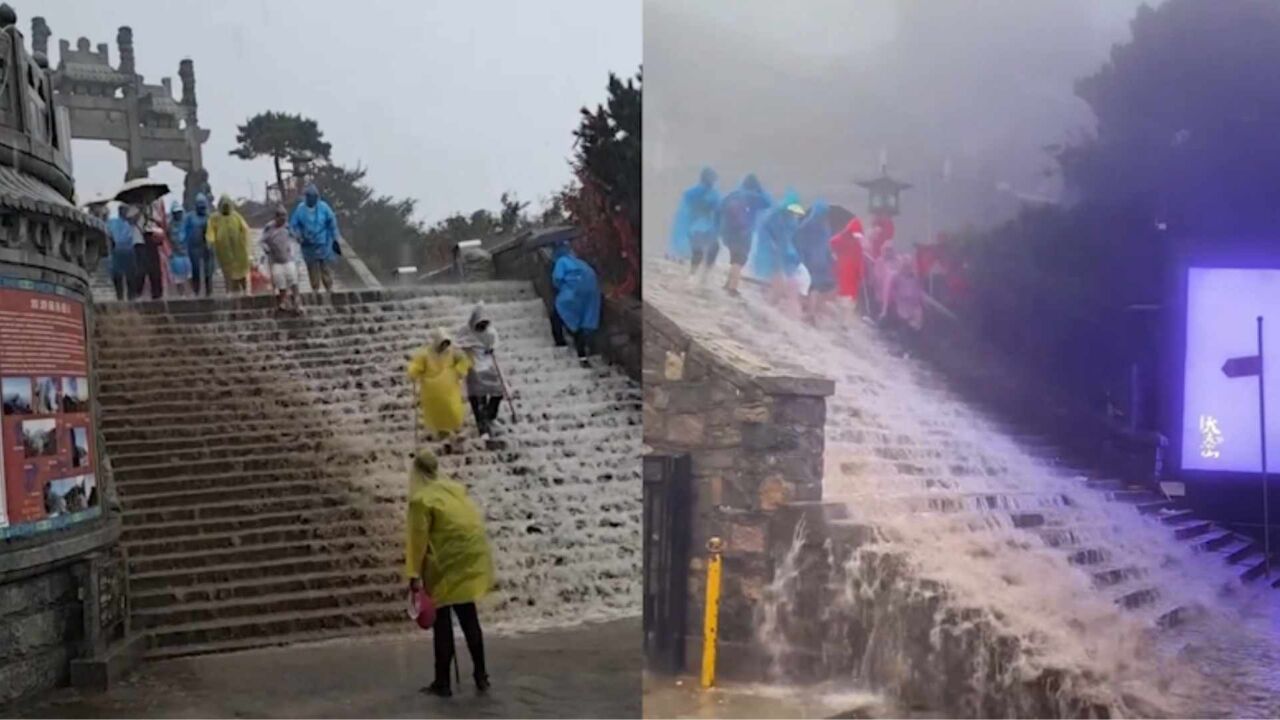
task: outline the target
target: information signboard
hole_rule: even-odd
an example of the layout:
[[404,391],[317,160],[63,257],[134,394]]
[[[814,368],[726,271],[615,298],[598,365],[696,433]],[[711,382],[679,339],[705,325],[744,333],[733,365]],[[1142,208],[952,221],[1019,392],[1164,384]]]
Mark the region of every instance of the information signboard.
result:
[[78,296],[61,286],[0,276],[0,489],[0,538],[40,532],[95,517],[101,513],[97,475],[95,437],[90,402],[88,341],[85,302]]

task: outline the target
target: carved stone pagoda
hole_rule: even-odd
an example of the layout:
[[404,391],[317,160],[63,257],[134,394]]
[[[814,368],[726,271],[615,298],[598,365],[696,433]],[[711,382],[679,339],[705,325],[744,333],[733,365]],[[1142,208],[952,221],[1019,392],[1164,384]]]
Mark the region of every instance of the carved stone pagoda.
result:
[[0,246],[70,262],[91,272],[106,252],[105,226],[100,220],[76,208],[70,147],[71,121],[55,93],[53,75],[49,72],[47,56],[39,49],[28,55],[22,35],[16,26],[16,13],[7,5],[0,5]]

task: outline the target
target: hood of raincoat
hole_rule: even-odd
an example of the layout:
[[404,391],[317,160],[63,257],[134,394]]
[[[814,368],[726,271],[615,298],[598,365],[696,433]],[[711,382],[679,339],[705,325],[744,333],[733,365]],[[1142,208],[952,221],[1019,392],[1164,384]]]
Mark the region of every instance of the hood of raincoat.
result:
[[844,232],[851,236],[860,240],[863,238],[863,226],[861,220],[855,215],[843,229]]
[[557,260],[563,257],[570,256],[572,252],[570,245],[565,242],[561,242],[554,245],[552,252],[553,260]]
[[200,215],[206,215],[209,208],[208,198],[202,193],[196,195],[195,204],[195,212]]
[[[497,342],[497,333],[483,303],[479,303],[475,306],[465,326],[459,330],[457,341],[458,345],[463,348],[474,348],[478,347],[493,349]],[[483,321],[488,321],[490,325],[482,331],[476,327]]]
[[175,214],[183,212],[183,208],[181,204],[176,200],[171,203],[170,208],[170,213]]
[[317,187],[313,184],[308,184],[304,191],[304,200],[309,207],[315,206],[319,200],[319,192]]
[[828,225],[828,212],[829,206],[823,200],[815,200],[806,215],[800,222],[796,232],[795,240],[796,244],[820,244],[825,248],[831,235],[831,231]]
[[436,478],[439,474],[439,464],[438,459],[434,453],[429,449],[424,448],[419,450],[415,457],[411,470],[411,479],[415,482],[427,482]]
[[220,196],[218,203],[218,208],[219,212],[225,215],[231,215],[235,210],[234,204],[230,196],[226,194]]
[[741,185],[741,189],[756,193],[765,193],[756,175],[754,174],[748,174],[744,179]]
[[429,333],[428,338],[429,339],[428,350],[433,356],[438,356],[442,354],[439,348],[440,344],[446,340],[450,341],[451,347],[445,350],[446,354],[452,348],[453,340],[446,331],[440,328],[432,328]]
[[684,191],[672,224],[668,252],[669,256],[678,259],[686,259],[692,255],[692,238],[708,234],[714,233],[718,224],[718,215],[721,199],[714,185],[717,179],[716,173],[711,168],[703,168],[699,182]]

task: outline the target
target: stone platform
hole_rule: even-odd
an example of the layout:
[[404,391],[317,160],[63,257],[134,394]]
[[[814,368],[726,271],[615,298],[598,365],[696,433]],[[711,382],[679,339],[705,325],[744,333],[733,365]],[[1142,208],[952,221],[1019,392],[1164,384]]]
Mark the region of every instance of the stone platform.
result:
[[486,635],[486,655],[494,685],[491,695],[477,698],[471,685],[465,649],[460,664],[463,680],[452,699],[424,696],[418,689],[432,680],[430,634],[415,630],[391,636],[342,640],[149,663],[109,693],[96,695],[64,690],[17,710],[17,718],[233,718],[237,717],[340,718],[411,718],[434,717],[471,718],[636,718],[641,714],[641,631],[639,618],[515,636]]

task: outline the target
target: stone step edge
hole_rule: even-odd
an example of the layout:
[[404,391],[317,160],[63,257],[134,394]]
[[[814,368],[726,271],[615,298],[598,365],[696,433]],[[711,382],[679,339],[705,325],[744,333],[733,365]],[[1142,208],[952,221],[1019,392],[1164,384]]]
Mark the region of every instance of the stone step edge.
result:
[[[144,591],[130,591],[130,597],[139,599],[165,596],[174,594],[175,590],[185,593],[220,590],[232,590],[245,587],[251,587],[286,580],[304,581],[330,579],[369,575],[394,575],[400,579],[402,571],[401,564],[397,563],[382,570],[367,568],[345,569],[326,572],[303,573],[271,578],[260,578],[232,581],[224,583],[209,583],[171,588],[161,588]],[[139,612],[141,607],[133,612]]]
[[302,645],[331,641],[337,639],[353,637],[385,635],[399,635],[413,631],[409,628],[401,628],[398,623],[380,622],[363,628],[345,628],[276,635],[160,648],[152,648],[147,651],[146,659],[158,661],[183,657],[232,652],[272,647]]
[[[232,572],[238,570],[277,567],[296,563],[301,560],[314,559],[327,561],[331,565],[342,567],[342,560],[352,558],[369,559],[378,557],[376,553],[347,553],[319,556],[311,558],[284,558],[251,562],[234,563],[161,571],[152,571],[144,573],[136,573],[130,570],[129,577],[131,583],[145,580],[160,579],[177,575],[189,575],[213,572]],[[276,577],[290,577],[293,575],[282,575]],[[211,584],[206,582],[198,584]]]
[[[188,537],[186,541],[194,539],[219,540],[261,533],[277,532],[282,529],[317,529],[334,530],[340,528],[370,527],[370,521],[363,519],[351,519],[327,523],[322,525],[295,523],[289,526],[256,528],[236,531],[227,531],[211,533],[202,533]],[[154,545],[173,545],[185,541],[172,537],[165,537],[142,540],[122,540],[121,544],[127,550],[132,550]],[[235,545],[235,548],[255,547],[259,544]],[[153,556],[136,556],[136,560]],[[349,536],[338,536],[331,539],[341,539]]]
[[[132,608],[130,618],[160,618],[187,611],[216,610],[222,608],[240,608],[258,605],[265,606],[298,599],[330,596],[336,599],[347,596],[371,593],[386,593],[402,588],[399,583],[393,585],[383,585],[369,584],[340,588],[333,588],[323,591],[305,590],[276,593],[245,598],[231,598],[190,603],[179,602],[154,608]],[[337,610],[355,606],[339,603],[335,607],[324,609]],[[175,625],[152,626],[148,630],[164,629]]]
[[[396,537],[389,535],[386,537],[368,536],[269,543],[253,545],[246,548],[233,547],[198,553],[201,559],[211,559],[227,556],[233,557],[238,554],[248,554],[251,550],[255,552],[275,550],[296,549],[300,550],[313,549],[316,555],[329,555],[330,543],[348,546],[340,549],[340,554],[358,554],[366,551],[366,549],[379,550],[397,546]],[[179,552],[170,554],[142,556],[128,559],[130,565],[192,558],[192,552]],[[137,573],[136,577],[150,577],[181,572],[197,571],[219,567],[219,562],[205,565],[185,565],[169,570],[155,570],[142,573]]]

